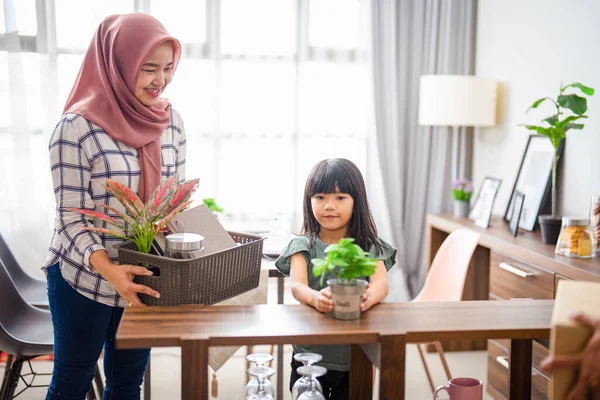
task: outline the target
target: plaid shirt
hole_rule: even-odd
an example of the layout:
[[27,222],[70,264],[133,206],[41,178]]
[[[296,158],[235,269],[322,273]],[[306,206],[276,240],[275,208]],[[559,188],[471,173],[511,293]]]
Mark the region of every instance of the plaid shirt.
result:
[[[63,278],[83,296],[106,305],[124,307],[127,303],[121,299],[113,285],[108,282],[90,265],[89,258],[94,251],[105,249],[113,262],[118,263],[117,250],[112,247],[120,243],[122,239],[81,229],[86,226],[110,228],[105,222],[85,216],[76,212],[68,211],[68,208],[84,208],[106,213],[112,217],[119,218],[111,212],[95,205],[94,202],[110,206],[124,213],[125,211],[121,203],[104,189],[103,183],[108,178],[124,184],[136,192],[138,191],[140,171],[138,150],[113,139],[101,128],[77,114],[65,114],[54,130],[49,144],[50,162],[57,207],[56,212],[54,233],[48,255],[42,266],[43,270],[59,261]],[[182,181],[184,179],[186,138],[182,120],[180,116],[175,110],[171,110],[171,122],[161,136],[162,171],[161,178],[165,179],[178,173]]]

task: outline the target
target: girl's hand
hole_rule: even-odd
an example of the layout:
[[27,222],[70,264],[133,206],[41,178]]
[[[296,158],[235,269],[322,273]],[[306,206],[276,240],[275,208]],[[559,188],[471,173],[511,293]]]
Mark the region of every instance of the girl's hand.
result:
[[128,304],[128,306],[139,307],[145,307],[146,305],[141,302],[137,294],[138,293],[143,293],[156,298],[160,298],[160,294],[156,291],[146,286],[134,283],[133,280],[136,275],[145,276],[152,275],[153,273],[144,267],[124,264],[122,265],[117,265],[113,264],[113,267],[106,269],[103,274],[103,277],[114,286],[119,294]]
[[331,289],[327,287],[318,292],[314,302],[314,308],[321,312],[329,312],[333,310],[334,302],[333,304]]
[[360,307],[361,311],[362,312],[366,311],[374,305],[378,303],[378,301],[376,302],[371,292],[371,285],[369,282],[366,289],[361,298],[361,303]]
[[579,323],[592,329],[594,333],[589,340],[586,347],[581,353],[568,355],[550,357],[544,360],[541,366],[545,371],[552,371],[565,368],[579,369],[579,379],[571,391],[568,400],[584,399],[588,392],[592,392],[595,400],[600,399],[600,319],[595,320],[584,314],[579,313],[570,317]]

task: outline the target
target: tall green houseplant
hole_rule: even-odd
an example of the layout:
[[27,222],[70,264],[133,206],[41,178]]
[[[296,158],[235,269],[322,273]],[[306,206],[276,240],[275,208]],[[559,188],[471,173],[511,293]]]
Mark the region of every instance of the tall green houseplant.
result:
[[[579,91],[584,95],[591,96],[594,94],[594,89],[578,82],[569,84],[565,86],[561,85],[559,94],[557,98],[544,97],[537,100],[533,104],[527,111],[537,108],[546,101],[552,102],[556,110],[554,114],[549,116],[541,121],[543,125],[523,125],[528,129],[548,137],[555,150],[552,166],[551,191],[551,211],[552,215],[545,220],[551,219],[554,220],[558,219],[557,206],[557,193],[556,183],[557,167],[559,159],[558,151],[562,140],[566,137],[566,133],[571,129],[576,129],[580,130],[584,128],[583,124],[577,121],[589,117],[585,114],[587,110],[587,98],[574,93],[566,93],[567,89],[575,89]],[[547,243],[556,242],[558,235],[558,230],[554,239],[553,237]],[[564,110],[572,111],[567,115]]]

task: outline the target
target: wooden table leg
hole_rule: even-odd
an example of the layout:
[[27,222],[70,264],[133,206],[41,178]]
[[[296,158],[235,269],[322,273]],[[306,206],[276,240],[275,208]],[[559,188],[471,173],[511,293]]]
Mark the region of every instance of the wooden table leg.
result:
[[185,339],[181,341],[181,369],[182,399],[197,400],[208,400],[208,354],[209,344],[208,339]]
[[[277,347],[277,356],[276,363],[277,367],[276,386],[277,399],[283,399],[283,371],[284,345],[280,343]],[[277,276],[277,304],[284,304],[284,276]]]
[[372,399],[373,385],[373,365],[367,356],[363,351],[360,344],[351,344],[350,367],[350,399],[355,400]]
[[144,400],[151,400],[151,358],[149,355],[149,357],[145,373],[143,382],[144,396],[143,395]]
[[531,388],[532,348],[532,339],[523,339],[517,340],[513,339],[511,342],[510,363],[509,384],[510,389],[509,400],[531,400]]
[[379,395],[379,400],[405,400],[405,372],[406,350],[406,339],[404,335],[380,335],[380,372]]

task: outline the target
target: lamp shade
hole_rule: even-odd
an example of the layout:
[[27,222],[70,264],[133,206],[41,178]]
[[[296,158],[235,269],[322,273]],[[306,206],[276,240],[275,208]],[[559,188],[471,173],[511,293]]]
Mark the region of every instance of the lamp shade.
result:
[[419,124],[424,125],[469,126],[493,126],[496,122],[496,101],[497,81],[490,79],[465,75],[425,75],[420,77],[419,114]]

